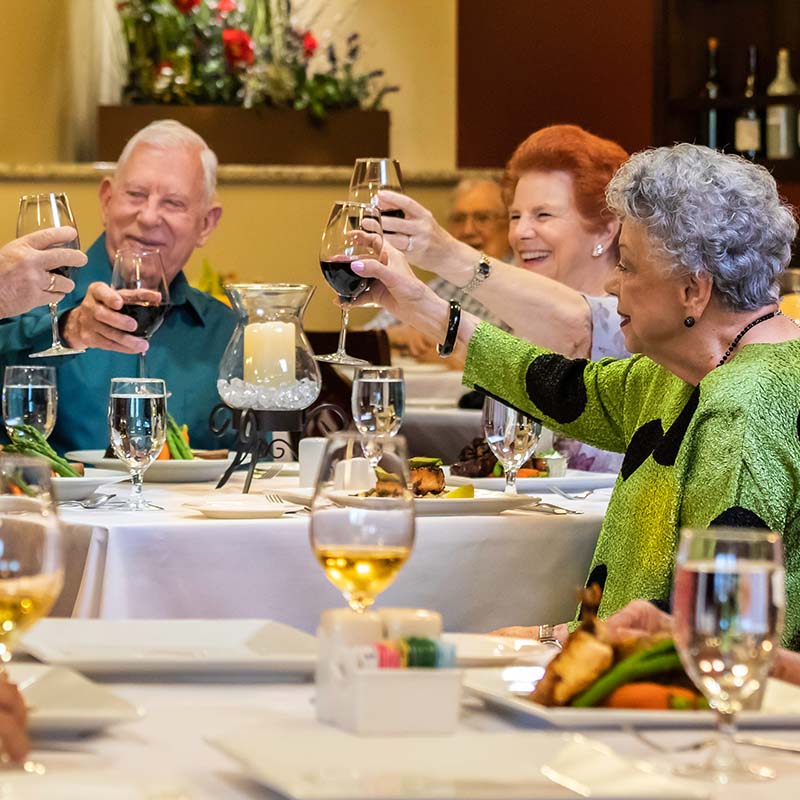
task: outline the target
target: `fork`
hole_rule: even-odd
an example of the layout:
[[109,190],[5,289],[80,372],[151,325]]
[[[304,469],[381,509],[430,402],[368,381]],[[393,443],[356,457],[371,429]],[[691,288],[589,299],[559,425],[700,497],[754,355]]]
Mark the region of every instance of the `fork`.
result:
[[270,479],[278,476],[285,466],[282,462],[271,463],[266,468],[254,470],[255,477],[259,479]]
[[[279,495],[274,493],[265,493],[265,497],[268,502],[272,504],[285,504],[290,501],[288,501],[283,498]],[[299,511],[303,511],[310,512],[311,509],[307,506],[303,506],[295,510],[290,510],[285,513],[298,513]]]
[[569,493],[552,484],[549,488],[553,493],[557,494],[566,499],[571,500],[581,500],[585,499],[595,491],[592,489],[575,493]]
[[[646,735],[642,731],[631,726],[624,726],[623,731],[633,736],[653,750],[664,754],[687,752],[699,750],[713,744],[714,738],[702,739],[682,745],[672,746],[664,745]],[[800,744],[763,737],[738,733],[733,736],[736,744],[794,753],[800,753]]]

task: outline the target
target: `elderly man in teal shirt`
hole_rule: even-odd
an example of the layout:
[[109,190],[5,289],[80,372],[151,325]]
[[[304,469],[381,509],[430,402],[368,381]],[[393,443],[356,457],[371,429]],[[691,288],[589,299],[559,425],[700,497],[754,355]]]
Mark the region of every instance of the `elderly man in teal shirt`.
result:
[[[165,379],[169,393],[168,408],[173,417],[189,426],[194,447],[216,447],[221,443],[209,432],[208,419],[212,407],[219,401],[216,386],[219,363],[235,324],[235,315],[227,306],[190,286],[182,270],[195,248],[204,245],[219,221],[222,210],[215,198],[217,158],[199,135],[175,121],[162,121],[149,125],[134,136],[122,152],[114,176],[103,180],[99,193],[105,233],[87,250],[88,264],[77,273],[75,288],[60,305],[59,325],[63,340],[73,347],[86,347],[85,353],[46,360],[56,368],[59,397],[57,423],[49,442],[59,451],[105,448],[108,444],[107,402],[111,377],[137,376],[137,354],[147,352],[148,375]],[[123,246],[160,249],[169,286],[171,308],[159,330],[147,341],[132,335],[137,322],[120,312],[123,298],[110,286],[114,253]],[[49,322],[45,312],[40,309],[0,323],[0,353],[4,365],[26,363],[28,356],[49,342]]]

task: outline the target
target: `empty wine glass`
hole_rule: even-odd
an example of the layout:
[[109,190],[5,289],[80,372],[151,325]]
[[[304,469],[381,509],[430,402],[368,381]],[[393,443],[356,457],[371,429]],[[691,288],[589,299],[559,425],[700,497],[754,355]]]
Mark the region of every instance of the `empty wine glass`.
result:
[[364,277],[353,272],[350,263],[365,258],[378,258],[382,249],[383,238],[379,212],[369,205],[340,200],[333,205],[322,239],[320,251],[320,265],[324,278],[339,296],[342,318],[337,351],[333,354],[316,356],[317,361],[353,366],[370,365],[367,361],[349,356],[344,349],[350,308],[353,301],[367,289],[374,279]]
[[410,487],[405,440],[401,436],[386,441],[380,462],[380,484],[376,491],[377,473],[361,455],[360,435],[353,432],[330,435],[320,466],[311,512],[310,541],[315,555],[329,579],[342,593],[353,611],[362,612],[373,604],[376,596],[391,584],[410,555],[415,535],[414,499]]
[[716,714],[718,736],[715,748],[705,763],[679,767],[680,774],[708,778],[725,785],[734,779],[766,779],[774,777],[774,771],[761,765],[741,762],[735,751],[736,716],[747,699],[755,696],[764,686],[778,646],[783,625],[785,598],[783,558],[780,534],[764,530],[713,527],[700,530],[682,530],[677,557],[673,604],[675,644],[686,672],[706,697]]
[[362,448],[372,467],[376,467],[380,460],[385,439],[397,434],[401,426],[404,412],[405,398],[405,387],[402,368],[389,367],[362,367],[357,370],[353,382],[351,400],[352,414],[355,427],[362,435]]
[[2,392],[2,406],[3,420],[7,431],[11,437],[11,429],[17,429],[16,433],[24,438],[25,433],[19,426],[31,426],[41,433],[45,439],[49,437],[55,425],[58,399],[55,368],[35,366],[7,366],[4,372],[4,380]]
[[[169,292],[160,251],[155,249],[124,248],[116,252],[111,282],[111,286],[122,295],[124,304],[118,312],[130,317],[136,321],[137,327],[132,335],[149,340],[161,325],[170,307]],[[146,368],[145,353],[140,353],[139,358],[139,378],[146,378]]]
[[[350,182],[349,199],[353,201],[377,206],[377,193],[382,189],[388,189],[398,192],[403,192],[401,169],[398,161],[387,158],[358,158],[355,162]],[[383,216],[403,216],[403,212],[398,209],[381,212]]]
[[166,438],[167,415],[166,406],[166,388],[163,380],[154,379],[113,378],[111,384],[108,415],[111,445],[115,454],[129,469],[132,485],[128,506],[132,510],[155,508],[144,499],[142,492],[143,474],[153,462],[163,446]]
[[[77,226],[66,193],[46,193],[44,194],[25,195],[20,198],[16,232],[18,237],[46,228],[68,226],[74,227],[77,232]],[[41,352],[30,354],[31,358],[77,354],[86,351],[82,348],[73,348],[64,346],[60,339],[57,314],[57,303],[49,303],[51,323],[52,341],[51,347]],[[72,267],[57,267],[50,271],[71,278]],[[74,249],[81,249],[78,236],[73,241],[59,246]]]
[[483,430],[488,445],[504,469],[506,494],[517,494],[516,479],[518,470],[532,455],[538,443],[541,433],[541,425],[533,419],[493,398],[486,396],[483,408]]

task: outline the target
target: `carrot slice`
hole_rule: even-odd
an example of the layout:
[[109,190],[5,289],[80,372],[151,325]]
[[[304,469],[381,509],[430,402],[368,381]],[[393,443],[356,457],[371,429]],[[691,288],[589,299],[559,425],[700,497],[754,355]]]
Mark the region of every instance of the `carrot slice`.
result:
[[157,460],[171,460],[172,457],[169,448],[168,443],[167,445],[166,441],[156,459]]
[[624,709],[667,710],[675,707],[674,700],[685,701],[688,708],[694,708],[698,696],[692,691],[682,687],[665,685],[645,681],[624,684],[612,692],[606,699],[602,706],[613,708]]
[[525,478],[540,477],[544,474],[543,471],[531,468],[520,468],[517,473],[517,477],[521,478]]

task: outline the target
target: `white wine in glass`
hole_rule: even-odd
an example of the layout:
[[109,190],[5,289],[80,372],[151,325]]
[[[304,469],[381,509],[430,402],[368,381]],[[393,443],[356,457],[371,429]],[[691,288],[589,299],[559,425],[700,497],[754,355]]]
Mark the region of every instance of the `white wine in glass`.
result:
[[[20,197],[16,232],[18,237],[46,228],[68,226],[77,229],[77,225],[66,193],[43,193]],[[48,349],[29,355],[33,358],[76,354],[85,352],[84,348],[75,348],[67,347],[61,342],[58,328],[57,303],[49,303],[51,325],[52,343]],[[71,267],[57,267],[51,271],[69,278],[72,272]],[[81,249],[78,236],[73,241],[59,246],[74,249]]]
[[354,612],[362,612],[373,604],[377,595],[394,582],[400,569],[410,556],[415,534],[414,500],[409,484],[408,462],[404,438],[397,437],[386,442],[379,464],[383,490],[380,497],[374,494],[377,476],[367,460],[361,456],[360,434],[350,432],[333,434],[329,439],[321,464],[312,506],[310,537],[313,552],[328,578],[341,592]]
[[517,472],[533,454],[541,436],[541,425],[531,418],[491,397],[487,396],[483,408],[483,429],[487,444],[503,467],[506,481],[505,494],[517,494],[516,485]]
[[748,699],[757,696],[764,686],[778,646],[783,626],[785,601],[784,570],[780,534],[764,530],[711,527],[704,529],[682,531],[677,558],[673,602],[675,644],[686,672],[716,712],[718,736],[716,745],[706,763],[678,767],[679,774],[692,775],[725,784],[733,780],[774,778],[774,772],[765,766],[741,761],[735,751],[736,716]]
[[7,432],[25,426],[29,426],[37,430],[45,438],[49,437],[55,425],[58,399],[55,367],[34,366],[6,366],[4,373],[4,380],[2,392],[2,407],[3,419]]

